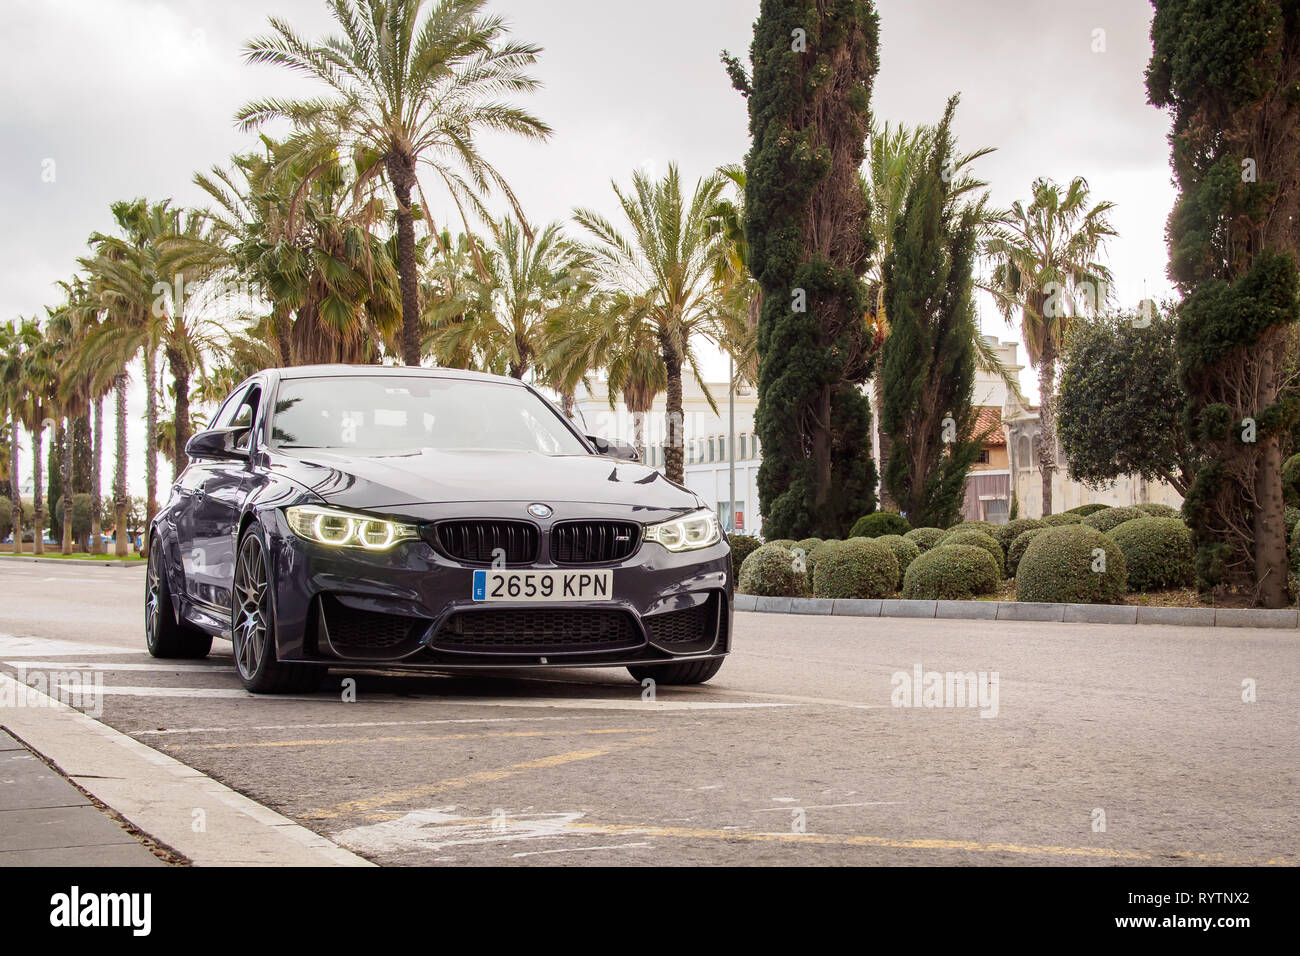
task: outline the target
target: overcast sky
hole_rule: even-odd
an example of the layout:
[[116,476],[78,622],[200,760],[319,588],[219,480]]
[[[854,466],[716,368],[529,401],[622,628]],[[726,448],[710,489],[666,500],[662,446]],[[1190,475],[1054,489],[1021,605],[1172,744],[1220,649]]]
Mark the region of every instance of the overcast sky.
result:
[[[321,0],[4,0],[0,52],[0,212],[3,216],[0,320],[37,314],[59,300],[55,282],[70,276],[92,230],[111,230],[110,202],[140,196],[197,205],[202,198],[191,177],[251,144],[233,125],[233,113],[249,99],[311,89],[281,68],[245,65],[240,50],[275,14],[312,39],[333,30]],[[1150,6],[1138,0],[878,0],[882,58],[872,101],[877,119],[907,123],[936,122],[949,95],[962,94],[955,127],[961,148],[998,147],[975,167],[999,205],[1026,198],[1033,178],[1086,176],[1095,197],[1119,204],[1112,217],[1120,235],[1108,248],[1121,305],[1169,293],[1163,230],[1174,196],[1168,164],[1167,117],[1145,103],[1144,71],[1149,55]],[[523,102],[556,130],[544,146],[489,139],[483,151],[506,174],[534,223],[567,218],[576,205],[613,213],[610,178],[624,182],[642,164],[660,173],[676,161],[689,182],[724,163],[741,161],[748,145],[745,101],[732,89],[717,57],[724,47],[746,59],[759,0],[493,0],[489,8],[510,20],[515,37],[544,47],[535,71],[545,88]],[[1020,336],[985,306],[982,329],[1005,339]],[[132,453],[133,490],[142,490],[142,457]],[[1036,393],[1028,371],[1021,379],[1031,397]],[[131,443],[140,449],[143,428],[135,427]]]

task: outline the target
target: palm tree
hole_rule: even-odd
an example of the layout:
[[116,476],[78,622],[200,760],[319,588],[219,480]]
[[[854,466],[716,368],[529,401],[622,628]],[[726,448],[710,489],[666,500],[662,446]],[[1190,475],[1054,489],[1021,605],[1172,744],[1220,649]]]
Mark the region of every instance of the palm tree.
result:
[[42,456],[42,436],[47,423],[55,385],[55,346],[35,319],[20,319],[17,334],[20,340],[21,356],[18,385],[21,390],[18,406],[20,418],[30,435],[32,444],[34,554],[44,554],[45,513]]
[[24,344],[20,333],[21,327],[19,323],[0,325],[0,410],[7,419],[9,434],[7,444],[9,482],[12,492],[13,511],[11,519],[13,535],[13,551],[20,554],[22,550],[22,501],[19,486],[19,465],[18,458],[21,421],[21,404],[23,397],[22,369],[23,365],[22,353]]
[[445,315],[449,303],[460,303],[456,298],[437,303],[425,344],[439,364],[452,365],[471,355],[492,356],[504,365],[506,374],[518,380],[537,370],[538,357],[546,350],[547,318],[554,313],[576,309],[582,304],[568,293],[583,283],[582,273],[587,257],[580,247],[564,238],[559,223],[550,223],[539,232],[508,217],[490,222],[491,238],[481,254],[488,279],[478,283],[471,277],[464,284],[475,291],[473,308],[452,305],[452,315]]
[[1076,177],[1065,188],[1045,177],[1034,180],[1029,206],[1016,201],[1003,231],[988,243],[987,253],[994,263],[993,286],[999,293],[998,306],[1009,323],[1018,310],[1021,332],[1031,364],[1038,369],[1040,393],[1038,455],[1041,470],[1043,515],[1052,512],[1052,478],[1055,467],[1055,379],[1057,359],[1075,314],[1095,314],[1110,298],[1111,271],[1098,260],[1106,238],[1116,235],[1107,215],[1115,204],[1107,201],[1092,204],[1088,184],[1082,177]]
[[[716,303],[713,276],[716,236],[709,227],[709,218],[721,192],[723,180],[717,174],[700,179],[688,203],[684,196],[677,166],[672,163],[664,179],[654,183],[644,171],[634,173],[631,193],[611,183],[631,232],[626,236],[611,222],[593,210],[577,209],[574,218],[590,235],[591,268],[601,287],[625,297],[629,321],[647,326],[643,333],[652,336],[658,343],[665,369],[666,407],[665,473],[670,480],[683,481],[683,443],[682,366],[687,364],[703,386],[694,345],[701,338],[718,345],[722,338],[724,324]],[[705,397],[716,414],[717,404],[705,386]]]
[[374,227],[390,214],[383,200],[366,192],[350,169],[335,160],[309,169],[283,145],[263,136],[266,155],[250,154],[233,157],[230,171],[216,167],[194,179],[216,202],[205,214],[210,227],[198,242],[177,237],[167,243],[175,252],[170,261],[184,263],[206,275],[245,279],[266,297],[272,310],[261,333],[276,349],[275,364],[288,365],[327,362],[364,363],[379,359],[378,343],[393,338],[400,325],[400,292],[393,244],[376,235]]
[[312,44],[281,20],[271,18],[272,34],[252,39],[245,50],[248,62],[277,64],[324,82],[335,95],[325,100],[262,99],[245,105],[236,116],[245,131],[279,118],[289,118],[298,130],[293,141],[304,157],[334,156],[342,143],[360,163],[362,184],[378,175],[386,176],[397,203],[397,239],[403,324],[400,354],[405,365],[420,364],[418,270],[413,194],[417,194],[431,235],[438,234],[418,178],[421,165],[430,170],[455,203],[467,232],[466,206],[487,219],[482,199],[495,187],[500,189],[522,221],[518,203],[502,175],[482,156],[475,140],[481,132],[507,132],[538,140],[548,137],[551,129],[538,118],[501,100],[502,94],[529,92],[539,85],[526,71],[535,62],[539,47],[507,41],[507,27],[501,17],[481,14],[486,0],[440,0],[425,11],[428,0],[330,0],[329,9],[343,34]]
[[667,389],[667,373],[660,339],[642,304],[630,300],[626,295],[605,293],[591,297],[584,308],[571,312],[557,313],[548,318],[547,351],[541,360],[548,370],[548,379],[562,396],[572,396],[580,384],[588,383],[592,370],[605,369],[607,399],[611,410],[615,409],[617,399],[621,396],[633,423],[633,441],[642,460],[646,459],[644,422],[658,394]]

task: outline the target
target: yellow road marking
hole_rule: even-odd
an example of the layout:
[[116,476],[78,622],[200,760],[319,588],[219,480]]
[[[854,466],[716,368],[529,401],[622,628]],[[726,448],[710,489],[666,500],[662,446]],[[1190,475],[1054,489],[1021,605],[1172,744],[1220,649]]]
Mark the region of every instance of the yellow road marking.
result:
[[480,739],[545,737],[563,735],[601,735],[655,732],[655,728],[617,728],[613,729],[557,730],[434,735],[338,738],[334,739],[312,739],[206,744],[168,744],[164,749],[186,750],[210,750],[320,746],[356,744],[447,741]]
[[[348,814],[363,814],[406,801],[439,796],[444,793],[484,783],[490,783],[535,770],[546,769],[606,755],[617,750],[625,749],[651,741],[654,730],[645,736],[622,744],[612,744],[603,748],[574,751],[522,762],[507,767],[477,772],[427,785],[341,803],[333,807],[309,812],[301,815],[302,819],[329,819]],[[401,814],[370,815],[372,819],[390,819],[401,816]]]
[[1293,865],[1286,857],[1264,859],[1236,859],[1220,854],[1211,854],[1183,851],[1164,853],[1097,847],[1077,847],[999,843],[938,839],[905,839],[860,835],[779,833],[634,825],[620,825],[589,823],[569,823],[564,828],[600,834],[633,834],[698,839],[714,839],[749,842],[768,842],[855,847],[870,847],[1084,857],[1113,860],[1154,861],[1168,856],[1196,862],[1248,865]]

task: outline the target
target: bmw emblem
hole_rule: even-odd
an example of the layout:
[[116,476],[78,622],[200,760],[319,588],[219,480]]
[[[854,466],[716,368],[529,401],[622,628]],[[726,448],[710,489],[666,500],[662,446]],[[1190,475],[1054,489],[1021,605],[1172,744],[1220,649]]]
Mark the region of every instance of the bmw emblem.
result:
[[550,517],[553,512],[552,508],[547,505],[539,503],[529,504],[527,510],[530,515],[536,518],[542,519]]

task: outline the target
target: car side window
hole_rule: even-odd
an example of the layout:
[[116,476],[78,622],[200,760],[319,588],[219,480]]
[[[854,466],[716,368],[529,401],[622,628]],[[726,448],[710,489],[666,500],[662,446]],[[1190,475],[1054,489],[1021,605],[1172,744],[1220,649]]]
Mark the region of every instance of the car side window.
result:
[[215,415],[210,426],[213,429],[231,427],[231,422],[239,411],[247,394],[248,388],[244,387],[239,389],[228,398]]
[[260,401],[261,391],[259,387],[254,386],[248,390],[236,408],[230,422],[227,427],[239,429],[244,429],[235,442],[235,448],[246,451],[250,447],[253,427],[256,422],[256,415]]

